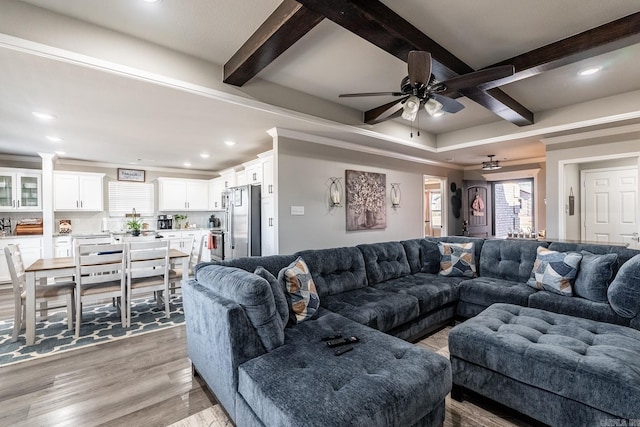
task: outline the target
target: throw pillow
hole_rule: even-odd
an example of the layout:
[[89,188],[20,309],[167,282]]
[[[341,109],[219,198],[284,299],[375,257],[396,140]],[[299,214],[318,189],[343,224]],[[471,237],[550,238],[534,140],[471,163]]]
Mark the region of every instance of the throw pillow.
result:
[[640,255],[636,255],[622,265],[615,278],[609,287],[607,294],[609,302],[615,312],[622,317],[629,318],[636,317],[640,312]]
[[538,247],[536,258],[530,278],[526,284],[536,289],[542,289],[565,296],[572,296],[572,282],[576,275],[582,258],[582,254],[574,252],[561,252],[553,251],[543,247]]
[[275,301],[276,308],[281,319],[283,325],[287,325],[289,320],[289,305],[286,298],[284,289],[276,277],[263,267],[259,265],[253,273],[265,279],[270,285]]
[[320,300],[313,280],[308,267],[302,258],[298,257],[292,264],[280,271],[278,279],[284,286],[284,287],[289,294],[291,299],[291,306],[297,322],[302,322],[313,317],[317,311],[320,305]]
[[607,302],[607,289],[614,277],[615,268],[618,260],[618,255],[614,253],[608,254],[595,254],[585,251],[581,251],[582,258],[573,289],[575,295],[592,301],[601,302]]
[[476,270],[474,250],[474,243],[452,243],[438,242],[438,246],[440,253],[440,275],[454,277],[476,277]]

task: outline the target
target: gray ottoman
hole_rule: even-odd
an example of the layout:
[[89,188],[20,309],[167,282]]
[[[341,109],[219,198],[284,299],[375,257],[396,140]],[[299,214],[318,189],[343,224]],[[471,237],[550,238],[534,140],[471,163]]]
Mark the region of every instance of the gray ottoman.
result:
[[479,315],[453,328],[449,336],[453,381],[452,396],[461,401],[464,388],[471,390],[547,424],[558,426],[590,426],[622,419],[640,419],[640,331],[627,327],[558,314],[541,310],[506,304],[494,304]]

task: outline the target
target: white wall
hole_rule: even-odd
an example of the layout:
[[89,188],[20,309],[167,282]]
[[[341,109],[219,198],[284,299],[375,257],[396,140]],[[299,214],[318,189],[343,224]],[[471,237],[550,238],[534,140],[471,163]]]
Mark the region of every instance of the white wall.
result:
[[[460,184],[463,176],[461,171],[384,157],[278,136],[275,150],[277,155],[279,252],[285,254],[304,249],[349,246],[366,243],[416,238],[424,236],[423,199],[423,174],[445,177]],[[330,177],[340,177],[344,186],[346,169],[386,174],[387,194],[387,226],[386,230],[346,231],[346,206],[335,208],[329,207],[329,193]],[[400,183],[402,195],[401,208],[393,209],[389,200],[390,183]],[[456,234],[456,230],[460,230],[460,224],[449,214],[449,234]],[[304,216],[291,216],[291,206],[304,206]]]

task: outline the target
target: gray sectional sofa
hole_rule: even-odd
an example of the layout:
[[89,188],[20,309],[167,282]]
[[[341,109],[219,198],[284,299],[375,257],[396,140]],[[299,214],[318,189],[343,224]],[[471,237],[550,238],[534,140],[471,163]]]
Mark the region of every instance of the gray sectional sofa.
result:
[[[527,286],[536,258],[538,247],[592,254],[616,254],[610,280],[627,260],[640,266],[640,252],[609,245],[586,245],[517,240],[489,240],[460,237],[446,237],[438,239],[418,239],[318,250],[305,250],[292,255],[247,258],[197,265],[194,279],[183,284],[189,356],[196,372],[201,375],[235,423],[240,426],[336,426],[349,425],[386,426],[441,425],[444,419],[444,399],[453,385],[460,389],[471,389],[528,414],[501,393],[483,392],[481,371],[492,375],[490,363],[482,364],[465,354],[471,350],[454,337],[481,336],[486,329],[482,317],[494,303],[516,318],[513,308],[531,307],[536,311],[579,318],[596,325],[581,324],[584,329],[606,322],[640,335],[640,314],[632,315],[636,302],[640,313],[640,273],[640,269],[630,269],[624,280],[637,283],[638,289],[626,287],[621,298],[628,309],[623,317],[608,302],[561,295]],[[282,272],[299,258],[304,259],[319,296],[320,307],[310,319],[296,324],[290,301],[283,307]],[[442,257],[438,242],[473,243],[477,278],[440,275]],[[410,343],[459,318],[476,317],[451,330],[456,343],[453,379],[450,360]],[[338,357],[321,339],[339,333],[360,338],[351,351]],[[540,384],[514,379],[531,396],[562,402],[563,388],[537,393]],[[608,401],[593,417],[628,415],[628,411],[618,413],[615,401]],[[640,359],[640,349],[633,342],[616,350],[628,352],[628,360]],[[635,385],[640,384],[640,366],[624,372]],[[463,368],[473,365],[479,372],[466,380]],[[591,408],[591,401],[573,401],[575,407]],[[479,332],[469,329],[453,332],[475,321]],[[553,359],[560,346],[551,346],[549,358]],[[485,341],[500,342],[500,338],[485,334]],[[640,385],[635,390],[629,398],[640,399]],[[534,314],[528,313],[517,320],[524,323]],[[581,277],[588,287],[589,277]],[[540,420],[549,423],[549,416]]]

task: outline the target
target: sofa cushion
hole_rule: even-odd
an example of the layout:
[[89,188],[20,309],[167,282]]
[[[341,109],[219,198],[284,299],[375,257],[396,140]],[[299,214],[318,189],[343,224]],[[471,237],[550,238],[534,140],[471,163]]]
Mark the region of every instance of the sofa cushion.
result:
[[332,311],[357,322],[385,332],[419,317],[419,302],[414,296],[391,292],[386,292],[372,287],[368,287],[321,298],[322,306]]
[[441,255],[440,264],[440,269],[439,274],[443,276],[458,277],[467,277],[471,278],[476,276],[476,266],[474,252],[474,243],[459,243],[461,244],[440,242],[439,241],[438,246]]
[[[286,330],[285,345],[276,353],[262,355],[239,366],[238,392],[265,426],[413,426],[441,404],[451,388],[450,367],[448,360],[440,355],[364,326],[333,313],[324,315]],[[350,352],[338,357],[334,356],[335,349],[328,348],[321,338],[338,332],[346,336],[356,335],[360,340]],[[442,418],[431,425],[443,424]]]
[[522,283],[506,280],[488,277],[480,277],[474,279],[463,281],[460,285],[460,300],[463,301],[487,307],[495,303],[507,303],[527,306],[529,296],[536,291]]
[[440,254],[437,243],[423,238],[415,239],[403,241],[400,243],[403,245],[412,274],[420,272],[433,274],[437,274],[440,269]]
[[215,261],[197,264],[195,268],[195,272],[196,280],[198,280],[198,270],[209,265],[221,265],[231,267],[239,268],[249,272],[254,272],[257,267],[262,266],[272,274],[277,277],[280,270],[293,262],[297,258],[292,255],[273,255],[269,256],[257,257],[259,256],[237,258],[220,261]]
[[608,254],[594,254],[585,250],[581,251],[582,257],[577,275],[574,284],[573,290],[576,295],[589,300],[599,302],[608,302],[607,295],[607,289],[614,277],[618,258],[618,255],[614,253]]
[[302,257],[298,257],[291,265],[281,270],[278,276],[278,280],[282,283],[284,287],[289,294],[291,299],[291,306],[297,322],[302,322],[313,317],[320,305],[320,300],[316,290],[315,285],[308,268]]
[[629,319],[617,315],[608,302],[599,302],[593,301],[579,297],[567,298],[558,294],[546,291],[539,291],[529,297],[528,307],[542,309],[553,312],[577,317],[627,326],[629,325]]
[[553,313],[541,310],[497,303],[474,318],[455,327],[449,334],[449,348],[452,359],[461,359],[487,369],[488,377],[498,373],[515,380],[584,404],[621,418],[633,418],[638,416],[638,403],[640,394],[640,331],[617,325]]
[[217,295],[223,297],[236,303],[242,307],[266,350],[271,351],[284,343],[284,325],[276,308],[275,299],[269,283],[261,277],[241,269],[216,265],[208,265],[198,271],[198,283],[211,290]]
[[425,273],[416,273],[416,274],[386,281],[382,283],[375,285],[375,289],[414,296],[419,301],[420,313],[421,316],[446,305],[457,301],[459,297],[459,284],[460,278],[451,278]]
[[535,289],[543,289],[563,295],[568,296],[573,296],[572,282],[576,276],[583,255],[575,252],[557,252],[539,246],[537,250],[537,255],[531,275],[531,277],[526,284]]
[[383,242],[385,243],[365,244],[356,246],[362,253],[364,258],[368,282],[371,285],[410,274],[411,270],[402,244],[398,242]]
[[284,289],[281,282],[276,277],[263,267],[259,266],[253,273],[265,279],[269,284],[273,293],[276,307],[282,321],[283,325],[287,325],[289,320],[289,315],[291,303],[290,298]]
[[296,253],[296,255],[302,257],[308,266],[315,283],[318,293],[321,297],[360,288],[367,287],[367,281],[364,259],[360,250],[355,247],[344,247],[318,250],[307,250]]
[[546,247],[547,243],[543,242],[521,240],[487,240],[482,247],[479,264],[480,276],[488,277],[524,283],[530,278],[531,273],[536,257],[538,247]]
[[614,310],[619,315],[626,318],[632,318],[636,316],[640,313],[640,255],[637,255],[622,265],[615,278],[609,287],[607,292],[608,300]]
[[[454,243],[458,244],[463,243],[474,243],[474,251],[475,249],[474,257],[476,261],[480,259],[480,256],[483,245],[485,243],[485,239],[481,238],[461,236],[444,236],[440,237],[425,237],[425,240],[435,242],[436,244],[440,242],[447,243]],[[482,274],[479,270],[477,274]],[[478,265],[475,266],[478,267]]]

